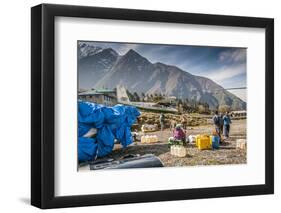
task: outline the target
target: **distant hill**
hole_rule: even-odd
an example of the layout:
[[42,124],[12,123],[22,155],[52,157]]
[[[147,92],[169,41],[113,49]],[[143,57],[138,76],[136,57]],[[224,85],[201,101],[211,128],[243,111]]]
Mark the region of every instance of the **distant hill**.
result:
[[106,49],[102,49],[96,46],[92,46],[88,43],[81,43],[79,50],[79,61],[78,65],[79,81],[79,88],[100,88],[104,87],[109,88],[115,88],[118,84],[123,85],[129,90],[133,92],[143,93],[147,94],[160,93],[180,98],[199,101],[208,103],[211,109],[218,107],[216,106],[228,105],[234,110],[246,109],[246,103],[239,98],[222,87],[210,79],[203,77],[193,75],[175,66],[168,65],[161,63],[152,63],[135,51],[131,49],[125,55],[121,56],[114,50],[110,48]]

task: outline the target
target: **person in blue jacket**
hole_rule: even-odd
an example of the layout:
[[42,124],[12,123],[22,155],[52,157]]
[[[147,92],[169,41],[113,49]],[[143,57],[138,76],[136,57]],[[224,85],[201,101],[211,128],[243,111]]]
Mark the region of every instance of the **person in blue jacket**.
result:
[[231,122],[232,124],[231,119],[229,115],[229,111],[228,113],[227,111],[223,117],[223,135],[225,139],[229,138],[230,126]]

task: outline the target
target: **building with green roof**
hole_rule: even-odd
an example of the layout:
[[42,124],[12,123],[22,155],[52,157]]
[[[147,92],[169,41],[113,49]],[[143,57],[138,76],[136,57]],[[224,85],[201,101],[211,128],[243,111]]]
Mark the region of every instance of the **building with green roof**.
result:
[[102,104],[106,106],[113,106],[117,104],[117,100],[116,89],[107,89],[103,88],[101,89],[92,89],[78,94],[78,98],[81,100],[95,103]]

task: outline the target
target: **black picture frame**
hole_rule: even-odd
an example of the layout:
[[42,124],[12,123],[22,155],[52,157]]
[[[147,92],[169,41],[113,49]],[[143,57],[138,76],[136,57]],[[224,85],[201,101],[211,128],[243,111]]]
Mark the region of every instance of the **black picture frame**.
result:
[[[220,197],[270,194],[274,193],[274,20],[270,18],[263,18],[217,15],[155,11],[107,8],[97,7],[74,6],[46,4],[42,4],[31,8],[31,204],[37,207],[45,209],[52,208],[114,204],[148,202],[205,198],[216,198]],[[63,196],[57,197],[54,195],[55,183],[54,159],[55,107],[55,89],[54,80],[55,76],[54,61],[55,57],[54,36],[54,21],[57,16],[69,17],[92,18],[154,22],[191,24],[246,27],[255,28],[264,28],[266,36],[265,61],[265,83],[266,95],[265,100],[266,104],[265,113],[266,117],[265,140],[265,184],[260,185],[230,186],[210,188],[186,189],[121,193],[69,196]]]

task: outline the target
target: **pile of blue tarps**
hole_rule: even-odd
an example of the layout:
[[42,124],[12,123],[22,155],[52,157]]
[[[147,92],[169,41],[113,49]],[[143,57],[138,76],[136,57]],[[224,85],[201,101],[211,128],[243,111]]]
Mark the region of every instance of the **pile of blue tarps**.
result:
[[[112,151],[114,144],[114,139],[116,139],[125,147],[132,143],[133,141],[131,133],[131,127],[135,122],[140,113],[135,107],[130,106],[126,106],[118,104],[113,107],[107,107],[103,105],[88,102],[80,101],[79,99],[78,104],[78,157],[79,161],[86,161],[93,160],[97,157],[102,157],[108,155]],[[92,128],[97,128],[97,134],[95,138],[82,137]]]

